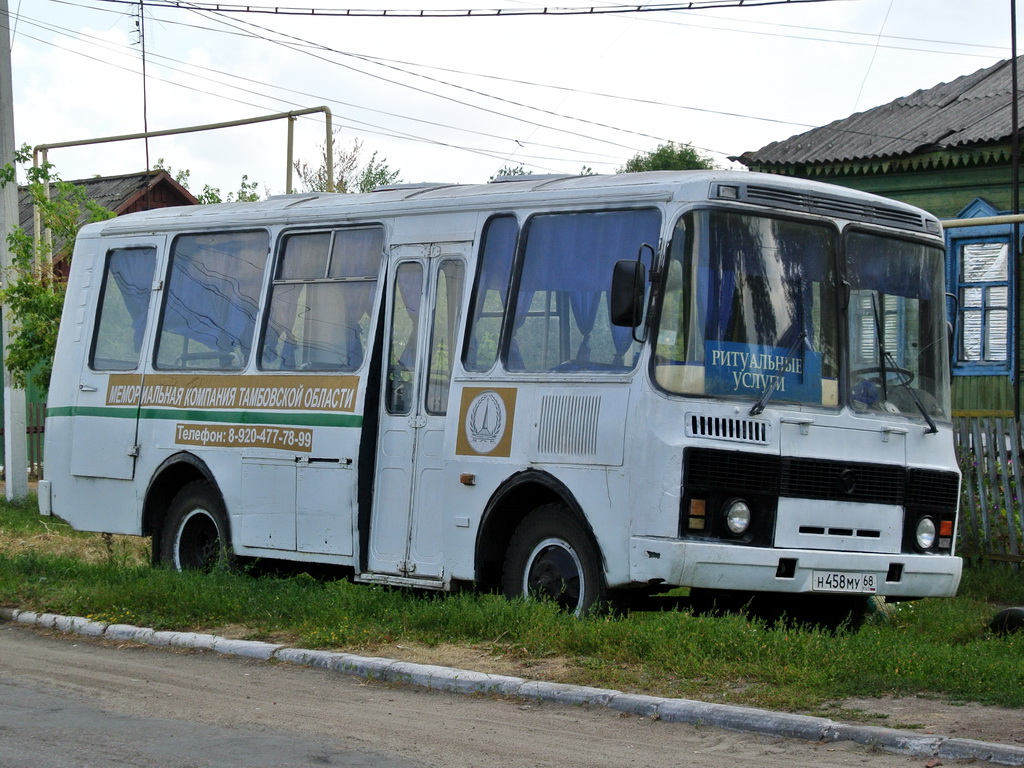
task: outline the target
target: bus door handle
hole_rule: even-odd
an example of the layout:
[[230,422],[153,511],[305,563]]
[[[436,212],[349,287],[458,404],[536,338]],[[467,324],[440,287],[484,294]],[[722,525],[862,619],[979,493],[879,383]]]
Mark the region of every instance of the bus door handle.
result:
[[90,385],[83,382],[78,385],[79,390],[82,392],[96,392],[97,388],[91,385]]

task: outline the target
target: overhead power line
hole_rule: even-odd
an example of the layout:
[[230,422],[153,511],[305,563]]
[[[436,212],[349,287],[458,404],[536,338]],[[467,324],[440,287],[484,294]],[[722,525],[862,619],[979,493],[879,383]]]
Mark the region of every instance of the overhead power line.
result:
[[[777,28],[844,36],[880,38],[885,40],[936,45],[944,48],[928,48],[889,44],[879,46],[888,49],[922,53],[939,53],[944,55],[971,56],[978,58],[1006,58],[1008,54],[1006,46],[929,38],[920,38],[851,30],[780,23],[776,21],[769,22],[744,19],[740,20],[707,14],[700,14],[701,20],[714,19],[758,27],[763,29],[745,29],[734,26],[717,26],[693,23],[694,16],[687,16],[685,21],[666,19],[646,19],[647,22],[688,27],[699,30],[709,30],[758,36],[810,41],[839,45],[864,46],[876,46],[876,41],[866,42],[829,37],[788,34],[767,30]],[[70,0],[49,0],[57,4],[99,11],[97,7],[86,2],[74,2]],[[163,18],[160,23],[187,27],[195,26],[182,22]],[[957,49],[978,49],[973,53]],[[100,2],[109,2],[109,0],[93,0]],[[210,30],[200,25],[199,29]],[[111,9],[108,13],[118,13]],[[240,36],[251,36],[244,33]]]
[[[211,2],[192,2],[188,0],[145,0],[145,4],[154,7],[175,8],[237,14],[259,14],[326,17],[427,18],[470,18],[540,16],[560,17],[564,16],[624,14],[698,10],[834,2],[841,0],[693,0],[678,2],[580,7],[545,6],[528,8],[456,9],[372,9],[366,8],[332,9],[302,8],[275,6],[269,7]],[[104,2],[138,5],[139,0],[100,0]]]
[[[359,120],[352,117],[343,118],[335,117],[335,127],[407,141],[450,148],[499,160],[506,159],[507,150],[468,146],[463,143],[447,142]],[[528,141],[529,146],[568,152],[582,157],[555,157],[540,155],[520,155],[526,160],[585,163],[600,165],[610,163],[596,158],[609,157],[592,152]],[[521,147],[525,144],[516,139],[433,122],[342,102],[324,97],[324,101],[412,121],[465,132],[488,138],[515,143]],[[147,77],[173,87],[212,96],[259,109],[266,109],[264,105],[174,81],[151,73]],[[238,92],[270,99],[275,102],[293,107],[302,107],[303,103],[287,100],[277,96],[272,96],[209,78],[198,77],[212,84],[227,86]],[[64,48],[67,52],[108,66],[138,74],[138,70],[113,63],[109,58],[92,56],[79,51]],[[301,95],[312,95],[233,75],[227,75],[232,78],[263,85]],[[92,39],[93,44],[115,53],[125,53],[90,36],[79,33],[80,37]],[[22,37],[44,45],[55,47],[53,43],[22,32]],[[164,63],[164,68],[188,75],[187,71]],[[557,170],[529,162],[532,167],[548,172]],[[167,56],[154,55],[158,59],[184,64]],[[208,72],[214,72],[209,68],[187,65]],[[44,26],[37,22],[26,20],[32,26]]]

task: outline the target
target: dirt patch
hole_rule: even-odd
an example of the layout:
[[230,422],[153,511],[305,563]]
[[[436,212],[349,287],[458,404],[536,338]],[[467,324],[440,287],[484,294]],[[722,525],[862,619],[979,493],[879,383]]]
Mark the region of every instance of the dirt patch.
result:
[[838,721],[909,730],[919,733],[1000,743],[1015,746],[1024,744],[1024,714],[1019,710],[970,703],[961,704],[928,697],[887,697],[878,699],[862,698],[845,699],[828,708],[811,713]]
[[572,682],[574,665],[563,657],[535,658],[516,657],[490,645],[472,645],[468,646],[447,644],[432,645],[404,642],[390,644],[372,649],[372,655],[404,661],[463,669],[490,674],[514,676],[553,682]]

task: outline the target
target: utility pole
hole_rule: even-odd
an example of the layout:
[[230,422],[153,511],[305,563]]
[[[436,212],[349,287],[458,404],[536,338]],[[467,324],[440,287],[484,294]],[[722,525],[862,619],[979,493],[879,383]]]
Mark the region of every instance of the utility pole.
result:
[[[1021,354],[1022,312],[1021,267],[1019,263],[1020,241],[1020,223],[1015,219],[1011,225],[1010,260],[1011,269],[1008,273],[1014,281],[1013,290],[1014,302],[1013,343],[1011,349],[1013,364],[1013,374],[1011,379],[1014,390],[1014,419],[1019,425],[1021,418],[1021,379],[1022,365]],[[1018,108],[1018,77],[1016,15],[1016,0],[1010,0],[1011,55],[1011,213],[1015,217],[1020,213],[1020,130]]]
[[[6,481],[6,497],[8,501],[22,499],[28,495],[26,426],[26,400],[24,390],[14,388],[9,371],[4,364],[3,369],[4,401],[4,458]],[[13,82],[11,64],[11,30],[8,0],[0,0],[0,95],[0,165],[14,162],[15,148],[13,98]],[[18,225],[18,199],[17,182],[12,182],[0,188],[0,268],[3,272],[2,280],[5,286],[12,257],[7,244],[7,234]],[[0,337],[0,354],[5,359],[9,340],[10,320],[5,311],[2,321],[2,333]]]

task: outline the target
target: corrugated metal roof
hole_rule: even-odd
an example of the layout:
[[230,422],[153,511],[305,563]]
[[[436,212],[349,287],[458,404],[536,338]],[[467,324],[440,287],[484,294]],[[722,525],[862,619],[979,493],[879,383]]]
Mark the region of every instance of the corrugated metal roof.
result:
[[[864,161],[911,154],[924,151],[951,150],[1007,140],[1011,135],[1011,114],[1012,70],[1008,60],[951,81],[919,91],[885,104],[744,154],[737,159],[747,165],[759,165]],[[1018,76],[1024,84],[1024,57],[1017,57]],[[1024,108],[1024,99],[1018,102]]]
[[[85,188],[88,197],[97,203],[116,212],[120,207],[160,181],[164,176],[170,181],[171,177],[161,170],[106,177],[95,177],[78,180],[70,180],[69,183]],[[26,188],[19,186],[19,222],[21,227],[27,231],[32,232],[32,203]]]

